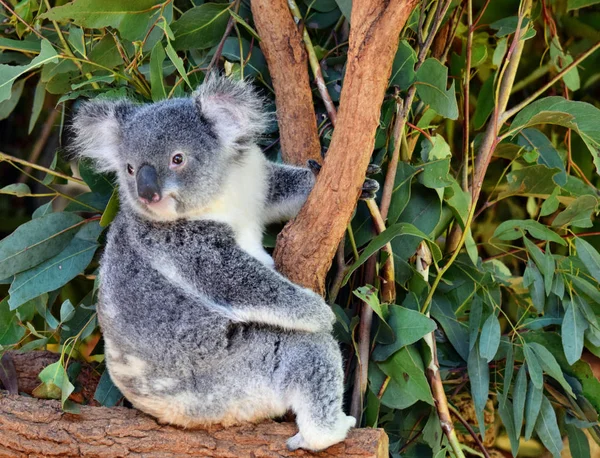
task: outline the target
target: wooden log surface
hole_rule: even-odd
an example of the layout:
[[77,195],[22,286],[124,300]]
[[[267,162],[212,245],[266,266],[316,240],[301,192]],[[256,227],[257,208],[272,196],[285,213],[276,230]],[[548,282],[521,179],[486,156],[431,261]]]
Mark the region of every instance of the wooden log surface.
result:
[[0,392],[0,457],[73,457],[80,456],[104,458],[123,457],[186,457],[190,456],[223,458],[294,457],[307,457],[386,458],[388,454],[388,437],[382,429],[353,429],[345,441],[319,453],[313,453],[301,450],[291,452],[286,449],[286,440],[297,432],[295,424],[270,421],[225,428],[218,425],[204,429],[185,429],[159,424],[154,419],[134,409],[81,406],[81,414],[75,415],[63,412],[58,401],[37,399]]
[[[0,458],[11,457],[69,457],[82,456],[107,458],[120,457],[184,457],[193,456],[216,457],[278,457],[307,456],[363,458],[384,458],[388,456],[388,437],[382,429],[355,429],[351,431],[347,440],[319,453],[312,453],[302,450],[291,452],[286,449],[286,440],[298,432],[295,423],[270,421],[225,428],[219,425],[201,429],[186,429],[160,424],[153,418],[137,410],[124,407],[105,408],[88,405],[80,406],[81,413],[76,415],[63,412],[58,401],[38,399],[20,395],[12,395],[0,390]],[[32,351],[27,353],[8,352],[15,370],[19,393],[31,394],[40,383],[37,376],[42,369],[58,360],[59,354],[43,351]],[[83,400],[90,403],[100,375],[92,366],[82,362],[82,369],[77,380],[83,387]]]

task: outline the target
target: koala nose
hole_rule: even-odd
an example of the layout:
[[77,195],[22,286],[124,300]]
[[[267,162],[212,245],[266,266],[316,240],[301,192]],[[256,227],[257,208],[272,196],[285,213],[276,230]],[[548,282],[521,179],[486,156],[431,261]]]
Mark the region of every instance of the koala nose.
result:
[[158,202],[161,198],[160,188],[158,183],[158,179],[156,171],[154,167],[150,165],[145,165],[138,169],[136,178],[137,186],[137,192],[140,199],[145,204]]

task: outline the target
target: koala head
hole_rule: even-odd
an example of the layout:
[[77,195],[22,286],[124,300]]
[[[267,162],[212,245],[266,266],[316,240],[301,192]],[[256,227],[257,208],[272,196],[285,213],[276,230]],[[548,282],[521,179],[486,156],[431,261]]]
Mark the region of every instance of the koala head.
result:
[[253,145],[256,137],[262,132],[268,119],[263,110],[263,101],[248,83],[211,74],[192,96],[138,106],[126,100],[113,101],[97,100],[85,102],[75,115],[72,128],[74,135],[73,150],[77,156],[92,158],[99,171],[111,171],[116,173],[122,201],[139,214],[154,220],[174,220],[201,211],[219,197],[221,187],[231,166],[239,162]]

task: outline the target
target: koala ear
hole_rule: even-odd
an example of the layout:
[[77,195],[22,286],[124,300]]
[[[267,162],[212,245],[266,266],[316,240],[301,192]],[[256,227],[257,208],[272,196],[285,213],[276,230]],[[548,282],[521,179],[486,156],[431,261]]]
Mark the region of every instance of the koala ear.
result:
[[123,124],[133,113],[138,108],[130,102],[123,100],[118,101],[94,100],[84,102],[75,115],[72,124],[72,130],[74,137],[71,149],[75,156],[91,158],[99,171],[117,171],[120,165],[118,154],[118,146],[121,141],[121,130]]
[[211,122],[218,136],[225,145],[236,148],[242,147],[252,141],[265,130],[269,117],[264,110],[265,101],[248,81],[237,81],[211,72],[193,95],[196,105],[201,114]]

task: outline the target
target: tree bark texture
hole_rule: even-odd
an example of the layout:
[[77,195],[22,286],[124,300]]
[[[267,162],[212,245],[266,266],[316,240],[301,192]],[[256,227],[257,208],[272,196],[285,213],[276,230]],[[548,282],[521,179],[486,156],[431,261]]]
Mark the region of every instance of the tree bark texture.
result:
[[255,24],[261,39],[260,47],[266,58],[276,96],[277,115],[280,132],[282,155],[285,162],[304,166],[309,158],[321,162],[320,145],[315,114],[309,80],[307,57],[301,35],[293,19],[286,0],[252,0],[251,7]]
[[0,393],[0,457],[76,457],[80,456],[109,458],[118,457],[186,457],[190,456],[239,458],[304,456],[362,458],[388,458],[388,437],[382,429],[354,429],[346,441],[317,454],[304,451],[289,452],[286,448],[286,440],[297,432],[296,426],[292,423],[278,423],[271,421],[225,428],[219,426],[203,429],[184,430],[176,427],[158,424],[154,419],[134,409],[119,407],[112,408],[81,406],[81,414],[75,415],[63,412],[58,401],[43,400]]
[[344,233],[358,199],[373,149],[376,130],[379,123],[380,112],[401,30],[418,0],[364,0],[353,2],[347,66],[341,95],[337,121],[330,147],[314,188],[301,212],[279,235],[274,256],[278,270],[294,282],[310,288],[323,294],[326,275],[337,247]]

